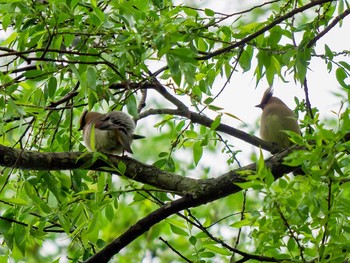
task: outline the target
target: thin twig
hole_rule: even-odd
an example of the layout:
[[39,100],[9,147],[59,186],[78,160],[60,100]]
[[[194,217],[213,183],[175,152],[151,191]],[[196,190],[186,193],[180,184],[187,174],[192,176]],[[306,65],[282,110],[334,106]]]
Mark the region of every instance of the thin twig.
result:
[[169,242],[165,240],[161,237],[158,238],[163,242],[174,252],[178,255],[184,260],[187,262],[191,263],[194,262],[190,260],[184,256],[171,245],[170,244]]
[[295,232],[291,227],[284,215],[279,205],[277,205],[277,208],[281,218],[290,235],[291,238],[293,238],[297,245],[299,249],[300,255],[301,258],[303,262],[306,262],[304,256],[304,252],[303,254],[304,249],[301,245],[298,238],[295,234]]
[[[306,107],[307,113],[311,119],[314,119],[314,114],[313,116],[312,108],[309,96],[309,91],[307,82],[307,78],[305,75],[304,84],[303,82],[305,97],[306,103]],[[309,133],[312,133],[312,128],[310,124],[308,126]]]
[[[228,125],[220,123],[216,130],[217,131],[222,132],[237,138],[257,147],[261,147],[261,148],[271,152],[277,152],[278,150],[274,144],[265,141],[253,135],[251,135],[240,130],[232,127]],[[213,120],[203,115],[188,110],[168,109],[150,109],[143,112],[139,115],[139,119],[141,119],[151,115],[167,114],[174,115],[182,116],[190,119],[194,123],[200,124],[207,127],[211,127]]]
[[250,254],[239,250],[235,248],[230,246],[222,240],[218,238],[213,236],[194,216],[190,213],[189,215],[197,224],[201,226],[200,230],[204,232],[209,238],[220,244],[225,248],[244,257],[246,257],[250,259],[254,259],[259,261],[276,262],[281,262],[285,260],[281,259],[277,259],[272,257],[266,257],[266,256]]
[[[247,190],[246,188],[243,192],[243,201],[241,213],[241,217],[240,219],[241,221],[245,219],[245,213],[247,197]],[[242,230],[242,228],[239,228],[237,237],[235,245],[235,247],[236,249],[239,243]]]
[[141,89],[141,97],[138,107],[138,112],[139,114],[146,105],[147,93],[147,89]]
[[[328,234],[329,229],[328,231],[329,216],[331,211],[332,205],[332,181],[333,180],[329,179],[328,184],[328,188],[327,205],[327,214],[325,215],[327,219],[324,226],[324,230],[321,243],[321,247],[324,247],[325,245]],[[320,260],[321,262],[321,259]]]
[[350,8],[348,8],[341,14],[333,19],[333,21],[321,32],[317,35],[311,40],[309,42],[307,46],[307,48],[311,48],[317,41],[327,33],[334,27],[338,24],[339,21],[343,19],[348,15],[350,14]]
[[317,1],[312,1],[309,3],[299,8],[294,9],[290,12],[276,19],[272,22],[266,26],[248,36],[243,39],[223,48],[217,50],[205,56],[199,57],[196,59],[201,60],[207,60],[211,58],[222,54],[230,51],[237,47],[241,46],[245,44],[259,36],[263,34],[275,26],[279,24],[285,20],[314,6],[329,2],[335,1],[337,0],[315,0]]

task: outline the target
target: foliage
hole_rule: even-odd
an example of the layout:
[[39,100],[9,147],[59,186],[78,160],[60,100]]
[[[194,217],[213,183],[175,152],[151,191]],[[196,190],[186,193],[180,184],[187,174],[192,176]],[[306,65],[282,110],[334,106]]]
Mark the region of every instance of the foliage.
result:
[[[239,153],[247,149],[236,149],[220,134],[223,115],[238,119],[233,113],[226,113],[216,100],[236,74],[253,74],[257,85],[263,80],[272,85],[277,78],[284,81],[290,76],[305,89],[305,100],[298,101],[297,112],[306,117],[301,121],[303,137],[291,134],[292,140],[303,147],[291,153],[284,161],[288,165],[302,168],[303,172],[295,175],[289,174],[279,179],[266,166],[262,155],[257,159],[258,170],[243,173],[248,181],[239,185],[242,191],[203,206],[184,210],[163,220],[114,256],[117,262],[140,262],[145,259],[157,259],[161,262],[226,262],[231,261],[344,262],[350,255],[349,192],[349,122],[350,74],[349,49],[336,53],[328,42],[322,54],[314,51],[319,39],[341,23],[349,13],[349,4],[346,0],[288,1],[271,1],[247,7],[246,11],[224,14],[211,9],[175,4],[168,0],[116,0],[86,1],[68,0],[16,1],[0,1],[1,32],[0,113],[1,144],[26,151],[55,152],[85,151],[77,123],[84,109],[101,111],[124,110],[136,118],[148,139],[133,143],[134,158],[153,165],[171,174],[207,179],[215,169],[206,160],[205,155],[227,160],[227,171],[240,167]],[[163,204],[178,199],[177,195],[159,187],[150,186],[109,172],[88,171],[83,168],[66,171],[38,171],[4,167],[0,179],[0,231],[1,235],[0,262],[64,262],[80,262],[88,259],[143,218]],[[309,104],[307,81],[310,61],[318,59],[340,83],[337,93],[344,106],[329,122],[319,120],[318,111]],[[233,135],[255,146],[254,135]],[[192,112],[202,116],[215,112],[212,121],[200,121]],[[94,153],[94,160],[109,159],[104,154]],[[123,174],[126,169],[122,162],[114,171]],[[218,79],[223,79],[225,83],[218,92]]]

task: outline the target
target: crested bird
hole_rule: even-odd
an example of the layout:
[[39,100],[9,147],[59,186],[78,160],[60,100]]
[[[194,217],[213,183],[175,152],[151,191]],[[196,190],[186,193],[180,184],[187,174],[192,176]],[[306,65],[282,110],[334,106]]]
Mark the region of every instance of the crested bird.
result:
[[262,109],[262,113],[260,127],[260,135],[263,140],[274,143],[283,148],[290,146],[292,143],[287,134],[283,131],[292,131],[296,133],[300,134],[300,128],[298,124],[296,116],[292,110],[281,100],[278,98],[273,96],[273,91],[272,86],[265,91],[260,104],[255,106]]
[[114,111],[104,114],[85,110],[80,118],[80,125],[79,130],[83,130],[83,138],[86,148],[90,151],[98,151],[104,153],[118,155],[126,151],[132,154],[131,145],[133,139],[140,139],[145,137],[143,136],[134,134],[135,127],[135,123],[129,115],[120,111]]

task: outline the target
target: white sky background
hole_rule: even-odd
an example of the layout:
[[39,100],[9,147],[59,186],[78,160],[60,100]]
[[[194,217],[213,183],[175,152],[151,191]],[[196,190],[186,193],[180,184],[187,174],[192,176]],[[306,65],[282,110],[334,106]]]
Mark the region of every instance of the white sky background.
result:
[[[242,123],[227,116],[222,116],[222,123],[241,129],[246,132],[250,132],[260,117],[261,109],[255,107],[260,101],[263,93],[268,86],[267,81],[261,80],[258,87],[256,87],[256,79],[254,75],[253,69],[246,73],[236,72],[225,90],[213,104],[224,108],[224,111],[233,114],[245,122],[248,126],[242,128]],[[309,96],[312,107],[318,107],[321,120],[330,117],[335,117],[331,111],[338,111],[341,104],[338,98],[331,94],[331,92],[340,92],[340,86],[337,82],[335,75],[335,65],[333,65],[333,71],[328,74],[325,62],[319,58],[313,57],[310,64],[307,74],[307,78],[309,90]],[[346,17],[341,28],[335,27],[316,43],[316,53],[324,52],[325,43],[329,46],[332,51],[340,52],[346,49],[349,50],[350,39],[346,37],[350,31],[350,17]],[[229,14],[245,10],[263,2],[259,1],[224,1],[208,0],[206,1],[173,1],[176,5],[183,3],[188,6],[194,6],[202,8],[208,8],[214,11]],[[284,101],[291,109],[295,108],[294,96],[298,97],[300,101],[305,98],[304,92],[301,88],[300,84],[295,84],[292,73],[284,78],[289,82],[287,84],[276,78],[273,86],[275,91],[275,95]],[[240,149],[244,151],[237,156],[242,165],[248,164],[251,150],[258,154],[258,149],[238,139],[231,137],[224,137],[229,139],[229,143],[234,145],[236,150]],[[211,176],[216,176],[223,172],[227,171],[227,165],[223,155],[222,160],[218,160],[217,157],[207,153],[202,157],[209,161],[205,164],[213,168],[213,164],[216,168],[212,172]],[[224,86],[224,80],[217,79],[217,92]],[[350,64],[350,57],[340,57],[336,60],[343,60]],[[216,114],[208,115],[213,118],[217,115]],[[259,136],[258,129],[254,134]],[[215,96],[216,92],[214,89],[213,93]],[[159,65],[154,68],[158,69]],[[252,69],[256,66],[252,65]],[[207,110],[206,114],[210,114]]]

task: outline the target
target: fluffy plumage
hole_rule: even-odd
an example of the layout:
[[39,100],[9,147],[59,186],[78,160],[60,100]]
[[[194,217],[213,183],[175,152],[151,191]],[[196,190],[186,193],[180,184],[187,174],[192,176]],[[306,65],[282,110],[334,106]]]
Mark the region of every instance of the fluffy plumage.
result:
[[262,108],[262,112],[260,128],[260,135],[262,139],[270,142],[275,143],[282,147],[289,147],[292,143],[289,139],[288,135],[283,131],[285,130],[292,131],[296,133],[300,133],[300,129],[298,124],[297,119],[294,113],[283,101],[278,98],[273,96],[273,90],[270,86],[265,92],[262,99],[260,104],[256,105],[256,107]]
[[131,145],[133,139],[145,138],[139,135],[134,135],[135,124],[132,118],[126,113],[119,111],[113,111],[106,114],[102,114],[97,112],[92,112],[84,111],[80,119],[80,126],[79,130],[83,130],[83,139],[86,146],[89,151],[97,151],[105,153],[118,155],[126,151],[132,154]]

